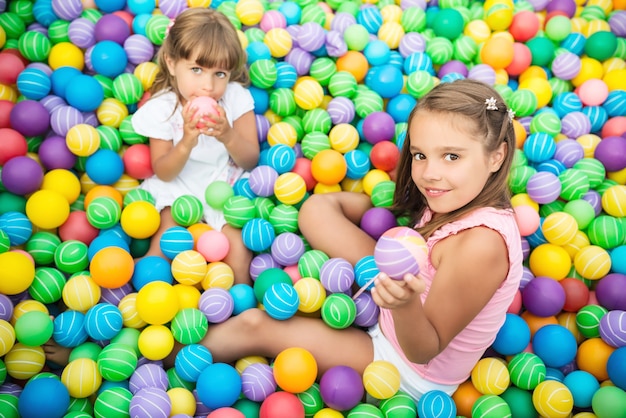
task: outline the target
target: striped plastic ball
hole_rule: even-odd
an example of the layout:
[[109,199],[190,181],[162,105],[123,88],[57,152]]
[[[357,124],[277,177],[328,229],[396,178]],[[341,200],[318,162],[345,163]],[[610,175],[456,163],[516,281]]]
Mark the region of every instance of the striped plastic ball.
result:
[[154,418],[169,418],[172,407],[171,400],[165,390],[153,387],[148,387],[137,391],[131,400],[129,410],[131,416],[148,416]]
[[175,368],[178,375],[185,380],[192,382],[196,382],[204,368],[213,363],[213,357],[211,353],[207,348],[200,344],[192,344],[184,346],[177,354],[175,361]]
[[533,392],[532,399],[534,407],[541,416],[548,416],[556,418],[564,418],[569,417],[574,405],[574,400],[572,394],[564,383],[554,380],[546,380],[538,385]]
[[232,295],[227,290],[217,287],[205,289],[201,296],[198,304],[198,308],[206,317],[209,323],[222,323],[232,315],[234,307],[234,301]]
[[203,215],[203,205],[199,198],[192,195],[184,195],[175,199],[171,207],[172,216],[178,224],[186,227],[199,222]]
[[323,252],[319,250],[312,249],[305,252],[302,256],[298,262],[298,270],[299,274],[303,277],[309,277],[319,279],[322,266],[329,260],[329,256]]
[[298,310],[300,302],[298,293],[292,284],[278,282],[271,285],[266,291],[263,296],[263,306],[268,315],[273,318],[279,320],[285,320],[291,318]]
[[562,185],[562,189],[560,197],[568,201],[582,198],[590,189],[590,184],[588,176],[582,171],[574,168],[570,168],[563,171],[558,177]]
[[425,241],[421,235],[416,231],[407,227],[396,227],[384,232],[377,241],[374,250],[374,256],[376,265],[380,271],[386,273],[390,278],[399,280],[403,278],[406,273],[417,274],[420,270],[420,266],[425,263],[427,255],[427,249]]
[[95,417],[100,418],[111,417],[118,413],[118,411],[127,411],[129,410],[132,397],[132,393],[124,387],[110,387],[99,393],[94,402],[93,407]]
[[278,201],[284,204],[291,205],[295,205],[302,201],[302,200],[306,195],[306,182],[299,174],[291,172],[286,172],[279,175],[275,180],[273,193]]
[[123,317],[118,307],[109,303],[98,303],[87,311],[85,315],[85,328],[89,336],[95,340],[109,340],[119,333],[123,326]]
[[28,99],[33,100],[39,100],[46,96],[50,93],[52,84],[49,76],[43,70],[36,68],[26,68],[18,75],[16,85],[21,94]]
[[288,266],[296,264],[305,251],[305,247],[304,242],[300,236],[292,232],[285,232],[276,236],[271,245],[271,253],[274,259],[283,266]]
[[249,221],[255,217],[256,212],[254,204],[251,200],[244,196],[231,196],[224,204],[223,211],[226,222],[230,225],[237,228],[241,228]]
[[290,204],[277,204],[272,211],[268,219],[273,226],[277,234],[281,234],[287,232],[297,232],[298,228],[298,209]]
[[472,418],[482,418],[497,417],[508,418],[512,417],[511,409],[507,402],[499,396],[490,394],[481,396],[477,399],[472,408]]
[[571,80],[577,76],[582,68],[582,64],[579,56],[571,52],[562,52],[555,57],[551,64],[551,69],[555,77],[557,77],[563,80]]
[[532,390],[541,382],[545,379],[546,373],[546,366],[539,356],[533,353],[527,352],[522,352],[515,355],[509,360],[507,367],[510,375],[510,379],[513,384],[521,389],[528,390]]
[[172,333],[176,341],[186,345],[198,343],[206,334],[208,327],[208,320],[201,310],[194,308],[186,308],[179,311],[172,320],[171,326]]
[[432,390],[427,392],[419,399],[417,407],[418,407],[418,413],[420,417],[429,418],[454,418],[457,414],[457,408],[451,396],[440,390]]
[[272,393],[276,392],[277,385],[273,375],[273,369],[269,365],[262,363],[255,363],[248,366],[241,372],[242,386],[242,394],[248,399],[255,402],[262,402]]
[[578,111],[574,111],[563,116],[561,121],[562,125],[561,132],[569,138],[574,139],[591,132],[591,123],[589,117],[585,113]]
[[625,346],[626,346],[626,311],[617,310],[613,310],[608,312],[601,318],[599,326],[599,333],[602,340],[613,347],[619,348]]
[[146,36],[139,34],[131,34],[124,42],[123,47],[130,63],[138,65],[144,62],[150,61],[154,53],[154,46],[150,40]]
[[88,19],[80,17],[71,21],[68,30],[68,37],[73,44],[81,48],[85,49],[95,45],[96,41],[95,32],[95,23]]
[[18,49],[25,58],[32,62],[43,62],[47,60],[52,49],[52,44],[49,38],[42,33],[35,31],[28,31],[19,36]]
[[326,110],[330,116],[331,120],[334,125],[337,125],[341,123],[350,123],[354,119],[355,113],[354,103],[349,98],[340,96],[338,97],[334,97],[328,104]]
[[28,289],[29,294],[33,299],[45,304],[49,304],[59,301],[62,297],[62,291],[66,281],[64,274],[59,270],[52,267],[39,267],[35,269],[35,275],[33,281]]
[[155,363],[146,363],[139,366],[131,376],[129,380],[129,389],[133,395],[137,394],[142,389],[150,387],[166,390],[168,386],[168,378],[166,372],[162,367]]
[[355,279],[354,270],[351,264],[347,260],[337,257],[335,258],[331,258],[322,265],[320,271],[320,280],[325,289],[334,293],[348,291],[354,282]]
[[344,293],[334,293],[327,296],[322,305],[321,310],[321,316],[323,321],[329,326],[334,329],[344,329],[353,324],[356,317],[356,306],[352,298]]
[[98,356],[97,363],[98,369],[103,378],[109,381],[118,382],[128,379],[134,372],[137,366],[137,355],[135,351],[132,347],[125,344],[113,342],[103,347]]

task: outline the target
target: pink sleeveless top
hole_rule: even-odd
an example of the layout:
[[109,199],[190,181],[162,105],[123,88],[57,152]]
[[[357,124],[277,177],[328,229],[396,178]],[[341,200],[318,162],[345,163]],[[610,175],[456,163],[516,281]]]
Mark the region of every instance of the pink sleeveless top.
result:
[[[432,382],[449,385],[459,384],[468,379],[474,366],[494,340],[505,319],[506,313],[518,288],[522,273],[522,265],[523,257],[520,234],[512,211],[492,208],[479,208],[462,219],[445,225],[433,233],[427,241],[429,251],[440,240],[463,230],[479,226],[484,226],[499,232],[505,240],[509,254],[509,272],[506,278],[488,303],[468,325],[465,329],[460,332],[441,353],[425,364],[411,363],[404,354],[397,340],[391,310],[381,309],[379,324],[384,334],[407,364],[411,366],[420,376]],[[428,258],[427,265],[421,272],[427,283],[426,290],[421,296],[423,303],[428,295],[436,270]],[[431,212],[424,214],[421,224],[430,221]]]

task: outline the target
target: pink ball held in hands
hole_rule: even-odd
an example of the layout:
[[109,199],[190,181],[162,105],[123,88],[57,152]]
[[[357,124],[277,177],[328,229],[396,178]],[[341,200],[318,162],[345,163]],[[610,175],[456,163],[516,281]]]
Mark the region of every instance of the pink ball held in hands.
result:
[[398,226],[390,229],[383,233],[376,243],[374,251],[374,261],[380,272],[386,273],[392,279],[400,280],[408,273],[416,275],[420,272],[420,266],[423,266],[426,261],[428,254],[426,242],[422,236],[418,232],[411,228],[402,226]]
[[[191,102],[191,107],[196,109],[196,114],[195,112],[194,117],[198,115],[218,114],[217,107],[217,102],[212,98],[208,96],[200,96],[195,98]],[[201,122],[196,125],[200,129],[204,127],[204,124]]]

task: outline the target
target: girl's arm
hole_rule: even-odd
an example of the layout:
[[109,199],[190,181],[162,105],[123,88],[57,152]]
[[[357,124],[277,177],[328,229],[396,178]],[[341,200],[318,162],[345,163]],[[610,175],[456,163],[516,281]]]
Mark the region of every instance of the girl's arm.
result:
[[258,141],[255,117],[253,111],[247,112],[235,120],[231,128],[226,118],[224,109],[218,106],[217,109],[220,115],[209,115],[209,119],[206,127],[202,129],[203,133],[213,136],[224,144],[230,156],[237,165],[245,170],[251,170],[257,165],[260,152],[260,149]]
[[420,296],[424,285],[421,279],[409,276],[406,281],[397,281],[387,278],[379,279],[372,293],[377,302],[392,310],[397,338],[405,354],[410,361],[420,364],[426,363],[446,348],[455,336],[465,328],[486,305],[507,276],[509,268],[507,247],[503,238],[497,231],[484,227],[475,227],[446,238],[434,246],[431,256],[432,262],[437,271],[426,299],[423,305]]

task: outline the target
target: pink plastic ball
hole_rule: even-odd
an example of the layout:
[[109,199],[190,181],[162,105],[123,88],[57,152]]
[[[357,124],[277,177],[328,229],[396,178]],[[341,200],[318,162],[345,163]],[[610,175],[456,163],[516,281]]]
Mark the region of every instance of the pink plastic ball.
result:
[[540,222],[540,218],[539,214],[533,207],[526,205],[519,205],[514,208],[515,217],[521,236],[527,236],[531,235],[539,228]]
[[7,53],[0,53],[0,84],[12,85],[15,84],[19,75],[25,68],[25,64],[20,58],[13,54]]
[[223,407],[215,410],[208,414],[206,418],[245,418],[245,415],[237,409],[229,407]]
[[220,261],[224,259],[230,250],[230,244],[228,239],[224,233],[216,230],[210,230],[203,233],[199,238],[197,244],[197,251],[204,256],[207,261],[210,262]]
[[124,165],[125,172],[132,177],[136,179],[145,179],[152,176],[154,174],[151,164],[150,150],[148,144],[134,144],[129,147],[125,151],[122,158]]
[[285,16],[280,12],[276,10],[270,10],[265,12],[259,24],[260,29],[267,33],[270,29],[278,28],[286,28],[287,25]]
[[3,138],[0,142],[0,166],[2,166],[11,159],[18,156],[25,156],[28,150],[27,142],[23,135],[13,129],[7,128],[0,128],[0,138]]
[[259,418],[304,418],[305,414],[304,407],[301,401],[295,394],[288,392],[275,392],[266,398],[261,405],[259,412]]
[[601,79],[589,79],[577,88],[576,91],[584,106],[599,106],[607,99],[609,92],[608,86]]
[[425,265],[428,255],[428,250],[424,238],[414,229],[402,226],[398,226],[390,229],[381,235],[375,244],[374,255],[375,264],[381,272],[386,273],[390,278],[399,280],[403,278],[405,274],[411,274],[415,275],[419,273],[420,267]]

